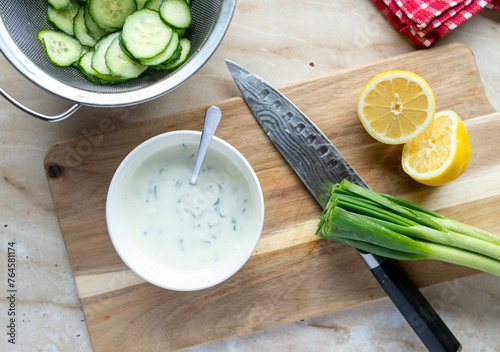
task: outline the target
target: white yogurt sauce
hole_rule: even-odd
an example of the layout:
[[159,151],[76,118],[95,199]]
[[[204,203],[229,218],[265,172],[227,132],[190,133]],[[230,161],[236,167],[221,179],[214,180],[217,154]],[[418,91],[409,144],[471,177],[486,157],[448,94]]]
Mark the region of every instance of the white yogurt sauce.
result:
[[212,149],[207,152],[195,186],[190,183],[198,146],[182,144],[172,148],[167,152],[158,152],[143,162],[135,173],[127,175],[122,184],[123,201],[119,205],[123,219],[131,240],[137,243],[137,249],[145,253],[153,259],[173,268],[193,270],[208,268],[227,259],[252,245],[252,233],[257,225],[257,216],[255,208],[255,201],[241,171],[231,164],[224,155]]

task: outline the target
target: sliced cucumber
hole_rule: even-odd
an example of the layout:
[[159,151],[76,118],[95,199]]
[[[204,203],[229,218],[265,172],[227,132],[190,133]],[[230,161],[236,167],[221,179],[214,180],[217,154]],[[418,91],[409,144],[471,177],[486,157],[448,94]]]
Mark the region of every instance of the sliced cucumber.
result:
[[92,57],[92,61],[91,65],[94,70],[104,75],[110,75],[111,72],[106,64],[105,59],[106,52],[114,39],[120,35],[120,32],[116,32],[109,34],[104,37],[100,40],[98,42],[94,48],[94,53]]
[[93,48],[88,46],[83,46],[82,44],[82,52],[80,56],[80,60],[82,56],[92,50],[93,50]]
[[38,32],[37,37],[42,41],[47,56],[54,65],[64,67],[69,66],[80,59],[82,51],[82,47],[79,41],[73,37],[61,32],[47,29],[48,30],[42,30]]
[[112,42],[107,51],[105,57],[106,63],[109,69],[113,75],[119,76],[126,79],[130,79],[135,78],[142,74],[147,68],[147,66],[142,65],[134,61],[127,56],[122,49],[120,45],[120,37],[116,37]]
[[163,0],[147,0],[144,6],[146,8],[153,9],[151,10],[159,11],[160,6]]
[[80,70],[90,81],[100,85],[112,85],[126,82],[141,75],[150,67],[157,70],[170,71],[182,65],[188,58],[191,48],[191,42],[183,37],[192,20],[190,0],[48,0],[47,19],[58,30],[46,29],[38,32],[38,39],[42,41],[47,57],[54,65],[67,67],[71,65]]
[[181,55],[182,50],[182,46],[180,44],[180,40],[181,38],[179,36],[179,43],[177,46],[177,48],[171,58],[159,65],[161,65],[166,66],[171,64],[177,60],[178,60]]
[[134,58],[139,60],[144,59],[151,59],[163,52],[167,47],[171,40],[174,31],[160,19],[158,12],[150,9],[145,8],[127,17],[122,32],[122,43],[125,48]]
[[47,20],[58,29],[69,35],[73,36],[74,34],[73,25],[74,19],[81,5],[75,0],[71,0],[70,5],[66,8],[62,10],[58,10],[49,4],[47,11]]
[[181,48],[181,52],[179,58],[173,62],[152,67],[153,68],[157,70],[166,71],[174,70],[175,69],[182,65],[186,61],[191,50],[191,43],[189,39],[185,38],[180,38],[180,39],[179,43]]
[[140,10],[145,7],[145,5],[148,0],[136,0],[137,10]]
[[81,57],[78,63],[78,66],[80,69],[88,79],[97,84],[102,85],[113,85],[123,83],[129,81],[118,76],[108,75],[103,75],[96,71],[92,67],[92,58],[94,54],[94,51],[89,51]]
[[174,31],[171,41],[167,47],[162,53],[151,59],[146,59],[140,60],[140,63],[146,66],[154,66],[165,63],[171,60],[173,55],[177,52],[180,46],[179,43],[179,37],[178,33]]
[[79,40],[82,45],[93,47],[97,42],[95,38],[91,34],[85,24],[84,15],[85,17],[85,9],[82,5],[79,9],[77,14],[74,19],[73,27],[74,31],[74,36]]
[[56,9],[58,10],[62,10],[70,6],[70,0],[48,0],[48,3]]
[[190,6],[186,0],[164,0],[161,4],[159,10],[161,18],[169,25],[177,29],[187,29],[192,22],[192,14]]
[[187,30],[188,29],[176,29],[177,32],[181,38],[184,37]]
[[123,25],[127,17],[138,9],[135,0],[89,0],[88,7],[89,5],[89,12],[96,24],[102,29],[109,32],[119,30]]
[[85,10],[84,15],[85,24],[90,34],[97,40],[98,40],[105,36],[107,32],[98,27],[97,25],[92,18],[89,11],[88,6],[84,6]]
[[140,61],[134,58],[132,54],[130,54],[124,45],[120,34],[120,46],[122,50],[131,60],[137,62],[135,63],[140,63]]

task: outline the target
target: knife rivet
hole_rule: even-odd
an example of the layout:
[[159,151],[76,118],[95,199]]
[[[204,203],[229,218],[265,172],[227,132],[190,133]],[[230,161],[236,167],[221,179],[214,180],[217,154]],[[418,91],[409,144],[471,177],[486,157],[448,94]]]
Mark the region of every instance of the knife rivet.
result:
[[282,103],[278,100],[277,99],[274,103],[275,110],[276,109],[280,109],[282,107]]
[[284,116],[285,121],[288,122],[292,119],[293,115],[293,113],[291,112],[287,112]]

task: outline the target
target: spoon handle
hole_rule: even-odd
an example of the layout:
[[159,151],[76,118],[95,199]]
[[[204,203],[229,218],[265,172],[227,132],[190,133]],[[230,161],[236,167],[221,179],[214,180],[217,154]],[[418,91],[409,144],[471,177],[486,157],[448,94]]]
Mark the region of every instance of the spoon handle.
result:
[[199,172],[204,158],[209,145],[222,116],[221,111],[218,107],[214,106],[210,106],[206,111],[201,140],[200,144],[193,174],[190,183],[195,184]]

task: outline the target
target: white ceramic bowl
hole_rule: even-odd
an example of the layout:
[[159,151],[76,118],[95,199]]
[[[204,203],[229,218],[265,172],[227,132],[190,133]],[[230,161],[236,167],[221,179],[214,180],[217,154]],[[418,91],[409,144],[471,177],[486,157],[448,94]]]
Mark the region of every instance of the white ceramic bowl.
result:
[[261,234],[264,218],[264,204],[262,192],[257,176],[248,162],[235,148],[215,136],[209,147],[196,185],[189,184],[200,139],[201,133],[194,131],[175,131],[156,136],[139,145],[124,159],[117,169],[109,187],[106,203],[106,221],[111,240],[120,257],[131,270],[148,282],[167,289],[182,291],[199,290],[219,284],[233,275],[245,264],[254,251]]

